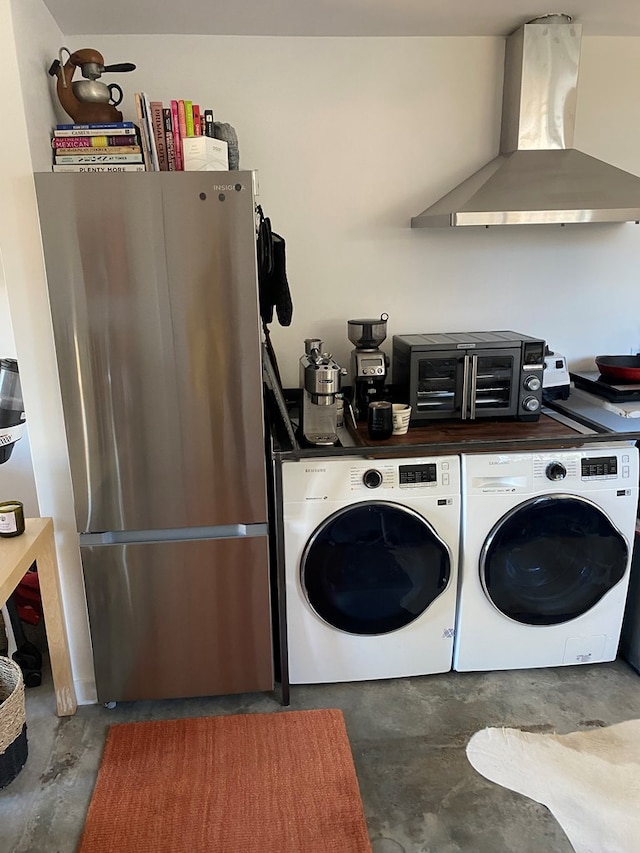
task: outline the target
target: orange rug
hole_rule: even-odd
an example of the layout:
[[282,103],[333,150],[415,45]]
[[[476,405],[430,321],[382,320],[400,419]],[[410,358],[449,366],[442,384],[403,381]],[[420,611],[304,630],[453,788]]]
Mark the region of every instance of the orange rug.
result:
[[371,851],[354,765],[342,712],[334,709],[225,716],[120,724],[110,727],[78,853],[314,853],[367,853]]

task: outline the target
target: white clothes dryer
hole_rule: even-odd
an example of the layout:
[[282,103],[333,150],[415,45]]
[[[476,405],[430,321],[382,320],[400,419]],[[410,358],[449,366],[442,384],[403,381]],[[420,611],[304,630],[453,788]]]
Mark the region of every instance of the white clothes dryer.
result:
[[460,584],[453,666],[458,672],[559,666],[615,660],[617,653],[629,579],[638,497],[638,450],[632,445],[619,443],[612,446],[592,445],[578,449],[535,453],[473,454],[462,456],[462,532]]
[[293,684],[370,680],[445,672],[451,670],[456,602],[460,512],[460,489],[459,458],[453,455],[434,458],[392,459],[320,458],[282,463],[289,682]]

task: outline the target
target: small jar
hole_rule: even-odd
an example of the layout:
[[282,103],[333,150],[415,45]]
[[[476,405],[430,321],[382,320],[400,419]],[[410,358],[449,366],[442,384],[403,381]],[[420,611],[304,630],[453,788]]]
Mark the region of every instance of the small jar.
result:
[[23,504],[19,501],[15,500],[11,501],[0,502],[0,536],[5,538],[17,536],[25,532],[25,525]]

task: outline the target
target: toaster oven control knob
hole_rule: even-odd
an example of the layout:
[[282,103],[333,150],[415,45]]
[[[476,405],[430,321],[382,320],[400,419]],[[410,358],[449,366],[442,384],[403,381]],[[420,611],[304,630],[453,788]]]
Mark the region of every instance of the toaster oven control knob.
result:
[[537,411],[540,407],[540,402],[538,398],[534,397],[525,397],[522,403],[524,409],[529,412],[533,412]]
[[365,486],[370,489],[374,489],[379,487],[382,483],[383,479],[382,475],[379,470],[373,469],[368,469],[364,474],[362,479]]
[[533,392],[538,391],[541,387],[541,381],[539,377],[535,375],[528,375],[524,380],[523,384],[526,389]]
[[567,474],[567,469],[561,462],[551,462],[546,468],[545,472],[548,479],[552,481],[556,481],[563,480]]

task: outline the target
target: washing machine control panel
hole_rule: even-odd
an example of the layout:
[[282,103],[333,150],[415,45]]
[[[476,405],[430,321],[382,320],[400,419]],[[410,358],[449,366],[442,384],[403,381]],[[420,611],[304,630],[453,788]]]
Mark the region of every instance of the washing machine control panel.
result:
[[581,474],[582,478],[614,478],[618,476],[617,456],[608,456],[606,457],[586,457],[581,459]]
[[399,465],[399,485],[404,485],[425,484],[437,482],[437,466],[433,462],[428,464],[404,465]]

